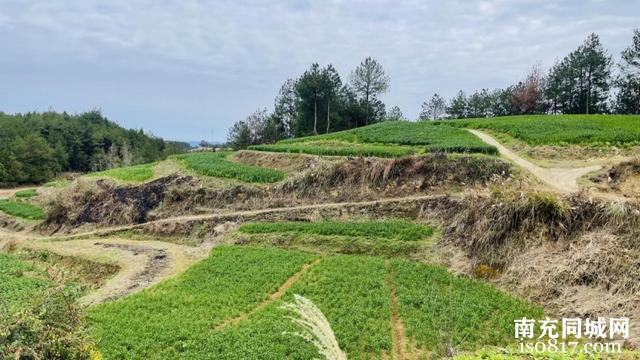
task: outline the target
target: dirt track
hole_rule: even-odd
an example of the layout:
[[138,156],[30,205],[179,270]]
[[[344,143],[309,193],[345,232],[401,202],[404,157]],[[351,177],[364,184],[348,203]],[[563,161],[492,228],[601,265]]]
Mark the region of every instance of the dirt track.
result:
[[496,139],[485,133],[477,130],[469,129],[469,131],[478,137],[483,141],[488,144],[496,147],[501,155],[515,164],[531,173],[546,184],[559,191],[565,193],[577,192],[581,189],[576,182],[579,178],[587,174],[601,169],[601,166],[597,165],[580,168],[543,168],[536,165],[521,157],[498,142]]

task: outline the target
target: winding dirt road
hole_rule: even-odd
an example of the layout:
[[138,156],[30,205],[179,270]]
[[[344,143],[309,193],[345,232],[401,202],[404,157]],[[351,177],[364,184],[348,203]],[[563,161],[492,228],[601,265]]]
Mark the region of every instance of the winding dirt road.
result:
[[539,179],[544,183],[557,190],[564,193],[569,193],[576,192],[580,190],[577,180],[583,176],[589,173],[600,170],[602,167],[597,165],[579,168],[543,168],[530,162],[504,146],[491,136],[483,132],[472,129],[467,130],[472,133],[488,144],[496,147],[502,156],[518,166],[528,171]]

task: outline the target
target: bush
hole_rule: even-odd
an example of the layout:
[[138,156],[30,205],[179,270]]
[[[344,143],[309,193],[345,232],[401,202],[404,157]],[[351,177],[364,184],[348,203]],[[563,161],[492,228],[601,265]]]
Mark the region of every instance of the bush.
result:
[[59,287],[49,289],[34,301],[32,305],[15,313],[11,313],[5,309],[0,309],[0,359],[14,359],[18,360],[35,359],[49,359],[54,360],[61,359],[100,359],[100,355],[89,341],[84,331],[84,322],[81,309],[76,303],[76,294]]

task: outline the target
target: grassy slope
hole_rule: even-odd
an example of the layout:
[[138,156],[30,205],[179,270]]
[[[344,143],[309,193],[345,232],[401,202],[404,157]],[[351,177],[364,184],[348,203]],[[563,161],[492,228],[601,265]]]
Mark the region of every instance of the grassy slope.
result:
[[273,145],[263,145],[251,147],[256,150],[290,152],[301,152],[322,155],[365,155],[385,157],[393,157],[405,155],[412,153],[435,152],[470,153],[482,153],[495,154],[497,149],[484,143],[479,139],[467,131],[439,123],[427,122],[413,122],[399,121],[397,122],[385,122],[350,130],[315,136],[298,138],[281,141]]
[[30,220],[41,220],[45,218],[45,213],[42,209],[38,207],[25,202],[19,202],[2,199],[0,199],[0,211],[4,212],[10,215]]
[[0,294],[3,294],[0,298],[0,311],[5,307],[10,309],[20,305],[32,298],[50,285],[48,281],[38,278],[28,276],[24,273],[33,273],[37,271],[35,267],[19,260],[14,255],[8,254],[0,253]]
[[241,180],[247,182],[270,183],[279,181],[284,179],[285,175],[282,171],[255,166],[247,165],[226,160],[226,157],[231,153],[227,152],[202,152],[196,153],[177,155],[172,158],[182,161],[186,167],[195,171],[199,174],[205,176],[229,178]]
[[525,116],[514,116],[490,118],[457,120],[442,122],[452,126],[490,129],[508,134],[531,145],[566,145],[570,144],[598,146],[609,145],[623,146],[640,145],[640,115],[634,115],[527,115]]

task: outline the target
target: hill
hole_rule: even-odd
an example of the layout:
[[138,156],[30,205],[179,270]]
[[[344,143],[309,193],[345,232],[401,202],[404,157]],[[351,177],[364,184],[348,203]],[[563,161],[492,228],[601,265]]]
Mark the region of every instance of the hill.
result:
[[53,178],[57,173],[66,171],[85,172],[154,161],[163,159],[170,154],[184,151],[189,145],[176,142],[169,142],[147,134],[140,130],[125,129],[104,117],[98,110],[75,115],[54,112],[17,114],[13,115],[0,113],[0,185],[31,183],[43,183]]

